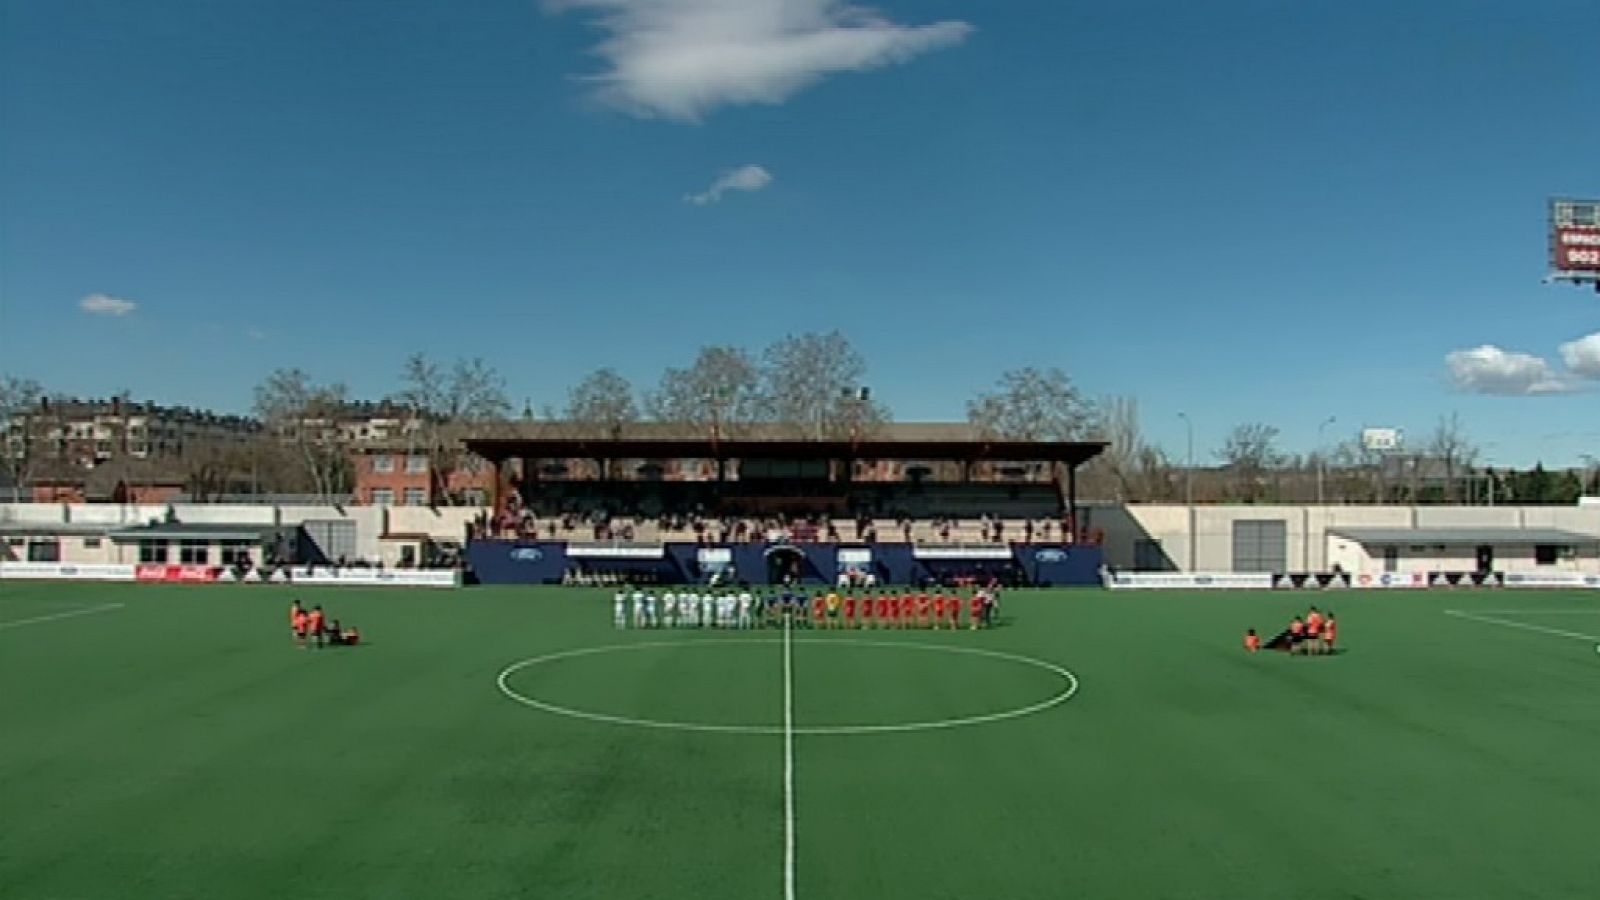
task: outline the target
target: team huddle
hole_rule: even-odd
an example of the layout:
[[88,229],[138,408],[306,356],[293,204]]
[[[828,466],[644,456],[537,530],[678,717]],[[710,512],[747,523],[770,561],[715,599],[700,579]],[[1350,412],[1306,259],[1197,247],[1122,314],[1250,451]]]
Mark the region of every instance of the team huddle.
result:
[[[1312,605],[1306,617],[1296,615],[1287,628],[1265,645],[1266,649],[1282,650],[1294,655],[1328,655],[1336,652],[1338,625],[1331,609],[1324,613]],[[1245,649],[1253,654],[1264,647],[1254,628],[1246,630]]]
[[981,589],[965,598],[955,591],[887,592],[872,594],[827,592],[813,595],[793,590],[767,592],[698,590],[687,588],[680,592],[618,591],[614,597],[614,623],[617,628],[709,628],[742,629],[791,626],[821,629],[948,629],[989,627],[994,623],[1000,602],[997,589]]

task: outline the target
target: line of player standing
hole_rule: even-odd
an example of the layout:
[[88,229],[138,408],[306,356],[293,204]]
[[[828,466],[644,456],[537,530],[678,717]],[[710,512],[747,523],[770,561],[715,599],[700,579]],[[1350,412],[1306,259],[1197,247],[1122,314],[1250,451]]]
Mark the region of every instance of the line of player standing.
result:
[[786,616],[795,627],[823,629],[975,629],[992,626],[998,611],[998,589],[980,589],[967,596],[955,591],[886,591],[879,593],[831,592],[813,594],[791,590],[757,592],[686,589],[676,592],[624,590],[614,594],[614,623],[617,628],[713,628],[744,629],[781,626]]

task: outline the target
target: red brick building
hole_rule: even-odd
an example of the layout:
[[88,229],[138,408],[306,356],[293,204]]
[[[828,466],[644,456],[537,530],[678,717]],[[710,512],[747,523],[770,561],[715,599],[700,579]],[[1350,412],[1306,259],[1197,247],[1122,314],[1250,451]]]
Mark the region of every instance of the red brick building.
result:
[[472,454],[465,454],[451,471],[435,473],[427,452],[402,444],[374,444],[358,448],[353,455],[353,462],[356,503],[366,505],[434,506],[450,503],[467,506],[485,506],[494,494],[494,471],[486,461]]

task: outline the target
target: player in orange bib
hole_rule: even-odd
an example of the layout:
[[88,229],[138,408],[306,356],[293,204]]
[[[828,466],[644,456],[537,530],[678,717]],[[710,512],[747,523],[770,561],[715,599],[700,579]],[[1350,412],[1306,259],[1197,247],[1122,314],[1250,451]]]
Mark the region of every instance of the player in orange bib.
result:
[[1291,623],[1289,629],[1289,652],[1292,654],[1304,652],[1305,634],[1306,628],[1302,619],[1296,614]]
[[325,645],[325,616],[319,604],[313,608],[308,617],[307,628],[309,634],[318,648]]
[[1260,639],[1255,630],[1252,628],[1247,630],[1244,640],[1244,646],[1248,653],[1255,653],[1259,651],[1261,643]]
[[297,644],[302,635],[301,621],[305,614],[304,610],[297,598],[292,601],[289,616],[292,633],[295,637]]
[[1322,635],[1324,624],[1324,619],[1318,608],[1312,605],[1306,618],[1307,641],[1306,646],[1308,653],[1317,654],[1322,653]]
[[296,643],[301,649],[305,649],[306,645],[306,638],[309,627],[309,616],[302,608],[295,612],[293,620],[293,629]]
[[1322,639],[1325,652],[1331,654],[1335,652],[1334,648],[1336,643],[1337,627],[1333,611],[1329,610],[1324,621],[1322,631]]

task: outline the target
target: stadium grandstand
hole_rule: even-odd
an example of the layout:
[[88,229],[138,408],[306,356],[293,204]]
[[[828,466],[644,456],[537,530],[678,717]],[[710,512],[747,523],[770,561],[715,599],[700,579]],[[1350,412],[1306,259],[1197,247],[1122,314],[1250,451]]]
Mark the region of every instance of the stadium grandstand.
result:
[[466,446],[499,472],[491,508],[474,525],[468,552],[478,578],[492,582],[551,581],[576,577],[700,581],[713,565],[748,582],[866,580],[902,583],[988,575],[1025,583],[1061,583],[1070,567],[1074,583],[1093,583],[1100,564],[1096,536],[1078,526],[1077,469],[1105,449],[1100,442],[1036,442],[988,440],[966,425],[888,425],[869,438],[806,440],[772,427],[728,439],[635,428],[629,436],[598,436],[548,429],[526,436],[467,439]]

